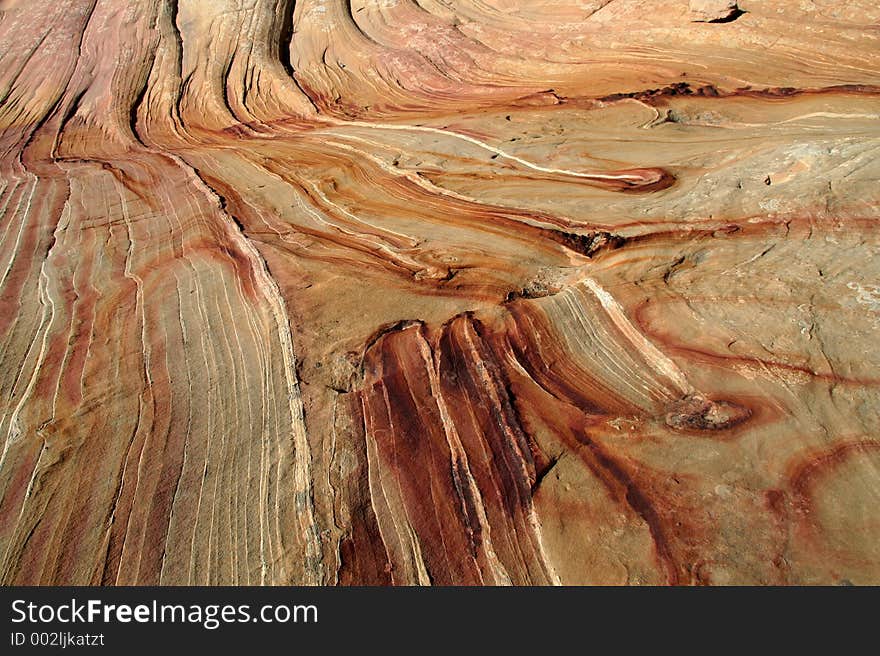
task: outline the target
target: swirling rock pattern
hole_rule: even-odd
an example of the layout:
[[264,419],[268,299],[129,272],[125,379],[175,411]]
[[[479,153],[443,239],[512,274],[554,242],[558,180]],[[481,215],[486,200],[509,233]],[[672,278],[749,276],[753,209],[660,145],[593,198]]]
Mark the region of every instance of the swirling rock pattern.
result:
[[879,259],[880,9],[875,1],[777,0],[760,2],[436,0],[4,0],[0,7],[0,581],[7,584],[745,584],[880,583]]

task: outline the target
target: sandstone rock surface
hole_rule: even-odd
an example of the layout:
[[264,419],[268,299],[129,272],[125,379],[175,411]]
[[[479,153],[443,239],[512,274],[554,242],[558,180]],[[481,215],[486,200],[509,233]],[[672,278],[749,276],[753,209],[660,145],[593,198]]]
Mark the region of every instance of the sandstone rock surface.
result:
[[880,232],[880,8],[873,0],[740,2],[733,22],[697,22],[686,0],[441,1],[437,0],[5,0],[0,9],[0,583],[13,584],[880,584]]
[[689,3],[692,19],[697,22],[722,22],[734,20],[740,16],[743,12],[739,9],[737,1],[732,0],[690,0]]

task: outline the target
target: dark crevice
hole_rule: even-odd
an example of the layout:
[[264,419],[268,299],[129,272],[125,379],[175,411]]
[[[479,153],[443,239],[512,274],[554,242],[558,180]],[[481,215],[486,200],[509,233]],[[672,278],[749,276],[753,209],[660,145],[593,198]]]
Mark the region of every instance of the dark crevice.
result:
[[229,217],[238,229],[244,238],[250,240],[251,238],[248,233],[244,224],[234,213],[230,208],[227,198],[217,187],[216,183],[208,176],[203,174],[201,170],[191,164],[186,163],[197,179],[214,195],[217,200],[218,205],[223,214]]
[[560,460],[561,456],[556,456],[551,458],[547,465],[536,473],[536,477],[531,489],[533,497],[538,490],[546,476],[553,470]]
[[225,108],[234,120],[241,122],[241,120],[238,116],[230,103],[229,82],[229,78],[234,60],[234,57],[230,57],[226,62],[222,75],[222,82],[223,86],[222,93],[222,101]]
[[736,20],[746,13],[745,11],[737,7],[736,7],[727,16],[714,19],[706,22],[714,24],[726,23],[730,23]]
[[184,54],[182,35],[178,25],[178,0],[167,0],[170,27],[177,46],[177,51],[176,56],[177,62],[177,72],[180,83],[179,91],[175,99],[174,106],[174,110],[177,114],[173,118],[179,121],[181,114],[181,104],[184,96],[188,89],[191,73],[184,80],[183,73],[183,52]]
[[60,121],[58,130],[59,138],[62,136],[67,124],[78,111],[81,105],[81,101],[88,89],[87,87],[79,90],[68,105]]
[[293,79],[294,74],[291,59],[290,44],[291,46],[294,31],[293,16],[296,3],[295,0],[289,0],[283,4],[281,22],[281,26],[279,32],[279,58],[282,66],[287,74]]
[[320,113],[320,110],[315,101],[302,84],[297,78],[291,59],[291,45],[294,33],[294,19],[293,15],[295,10],[296,4],[296,0],[288,0],[283,3],[278,45],[278,58],[286,74],[293,82],[299,90],[312,106],[316,113]]

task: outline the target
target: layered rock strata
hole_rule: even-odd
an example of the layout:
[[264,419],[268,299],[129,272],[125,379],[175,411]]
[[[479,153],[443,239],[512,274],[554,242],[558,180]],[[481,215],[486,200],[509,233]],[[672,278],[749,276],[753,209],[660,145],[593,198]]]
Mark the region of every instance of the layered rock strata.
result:
[[880,582],[879,350],[880,9],[874,2],[794,1],[741,2],[338,0],[8,0],[0,4],[0,581],[5,584],[855,584]]

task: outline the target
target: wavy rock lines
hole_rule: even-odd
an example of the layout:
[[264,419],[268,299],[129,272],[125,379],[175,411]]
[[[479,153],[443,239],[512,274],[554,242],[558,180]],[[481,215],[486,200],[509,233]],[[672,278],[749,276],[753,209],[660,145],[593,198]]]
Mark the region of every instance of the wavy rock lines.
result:
[[65,0],[50,4],[21,0],[0,8],[0,581],[33,584],[696,584],[875,583],[880,577],[876,513],[877,321],[870,294],[877,288],[880,58],[873,29],[880,17],[873,3],[659,3],[647,14],[638,0],[584,2],[287,0]]

